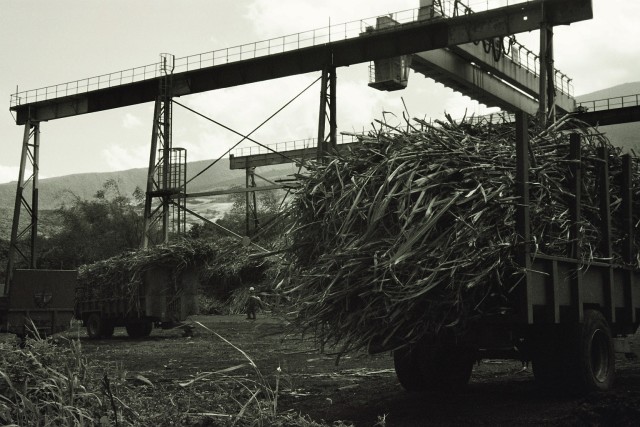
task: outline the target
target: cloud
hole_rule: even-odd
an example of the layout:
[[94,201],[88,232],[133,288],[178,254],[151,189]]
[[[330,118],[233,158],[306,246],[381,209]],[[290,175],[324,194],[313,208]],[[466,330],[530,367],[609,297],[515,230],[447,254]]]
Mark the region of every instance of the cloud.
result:
[[18,176],[19,172],[19,167],[10,166],[6,166],[0,165],[0,183],[5,183],[13,181],[17,181]]
[[141,168],[148,167],[149,157],[149,148],[145,147],[125,148],[118,145],[112,145],[107,148],[102,150],[102,156],[109,169],[114,171],[125,170],[135,168]]
[[246,8],[246,18],[255,23],[255,33],[260,37],[276,37],[328,26],[329,22],[333,25],[403,10],[417,8],[420,3],[416,0],[396,0],[391,3],[387,0],[329,0],[313,2],[294,0],[279,0],[275,8],[273,0],[253,0]]
[[134,115],[130,113],[126,113],[123,118],[122,120],[122,124],[124,128],[129,129],[135,128],[141,125],[143,123],[142,122],[139,118]]
[[[294,100],[279,113],[275,113],[313,82],[319,75],[301,75],[281,79],[224,89],[211,93],[194,95],[183,101],[185,105],[206,116],[241,134],[246,135],[266,121],[250,138],[265,144],[295,139],[309,138],[317,131],[319,92],[319,83],[314,85]],[[201,146],[201,153],[207,153],[206,158],[213,158],[223,153],[239,141],[242,137],[207,120],[193,115],[177,105],[174,109],[174,123],[180,123],[180,129],[174,127],[174,145],[179,142],[184,145],[185,141]],[[195,159],[196,153],[189,158]],[[242,145],[252,144],[247,141]]]

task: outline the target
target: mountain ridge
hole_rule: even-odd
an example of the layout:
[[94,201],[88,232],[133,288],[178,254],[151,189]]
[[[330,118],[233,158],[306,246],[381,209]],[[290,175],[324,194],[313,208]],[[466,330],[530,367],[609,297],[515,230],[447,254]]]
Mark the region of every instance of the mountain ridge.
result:
[[[82,199],[90,199],[94,197],[97,191],[101,190],[104,183],[111,179],[117,182],[120,192],[125,195],[131,195],[138,186],[142,190],[146,189],[147,173],[147,168],[136,168],[120,171],[108,172],[80,173],[42,179],[39,182],[39,208],[45,210],[55,209],[71,197],[78,197]],[[228,160],[215,164],[187,185],[188,192],[199,192],[213,190],[227,189],[232,187],[245,185],[245,170],[229,170]],[[260,169],[260,175],[271,180],[293,174],[296,170],[294,164],[285,164],[265,167]],[[17,181],[13,181],[8,183],[0,184],[0,206],[12,206],[15,198]],[[211,164],[213,160],[187,162],[187,181],[195,175]]]

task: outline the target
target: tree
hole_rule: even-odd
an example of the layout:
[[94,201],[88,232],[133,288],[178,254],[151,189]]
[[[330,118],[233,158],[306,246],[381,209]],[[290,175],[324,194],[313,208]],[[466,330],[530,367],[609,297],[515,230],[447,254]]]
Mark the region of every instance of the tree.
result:
[[[257,202],[257,212],[258,226],[257,230],[253,230],[255,224],[255,220],[253,216],[250,217],[250,225],[253,231],[252,238],[258,234],[258,241],[269,241],[280,235],[284,229],[284,225],[280,217],[280,207],[279,192],[275,190],[268,190],[256,192]],[[232,208],[216,223],[242,236],[246,235],[246,193],[242,192],[230,194],[230,198],[233,203]],[[202,224],[204,225],[192,227],[189,234],[193,237],[203,237],[215,235],[218,236],[225,234],[213,226]],[[239,189],[243,187],[235,187]]]
[[60,222],[60,230],[44,242],[39,266],[55,268],[75,268],[80,265],[108,258],[124,251],[138,248],[142,239],[143,221],[139,206],[144,197],[142,192],[138,187],[132,195],[133,199],[121,193],[117,182],[112,179],[107,181],[91,200],[85,200],[75,195],[69,205],[64,204],[58,211]]

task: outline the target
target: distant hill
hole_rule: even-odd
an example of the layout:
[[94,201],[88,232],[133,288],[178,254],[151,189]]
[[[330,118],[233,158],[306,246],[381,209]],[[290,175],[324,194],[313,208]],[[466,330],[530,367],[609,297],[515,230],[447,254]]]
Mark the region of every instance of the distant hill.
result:
[[608,88],[586,94],[582,95],[576,96],[576,99],[580,102],[591,101],[623,96],[623,95],[640,94],[640,82],[632,82],[630,83],[626,83]]
[[[70,202],[76,196],[82,199],[92,199],[98,190],[102,189],[104,183],[111,179],[116,180],[121,193],[130,197],[137,187],[146,190],[147,172],[146,167],[121,171],[102,173],[86,173],[43,179],[39,183],[39,204],[41,232],[45,232],[50,222],[56,221],[56,216],[51,212],[66,202]],[[230,170],[228,159],[222,159],[187,185],[188,192],[192,193],[213,190],[227,189],[236,186],[245,186],[245,170]],[[9,239],[16,191],[16,181],[0,185],[0,239]],[[199,205],[197,211],[212,219],[220,218],[231,206],[226,197],[217,197],[210,201],[192,200]],[[292,163],[258,168],[257,174],[271,180],[286,177],[298,171]],[[211,164],[211,160],[187,163],[187,180]],[[259,186],[267,184],[256,177],[256,184]],[[28,201],[31,195],[27,194]]]
[[[46,210],[58,208],[62,202],[69,199],[68,195],[74,195],[84,199],[91,199],[107,180],[114,179],[118,182],[120,192],[130,196],[137,187],[146,190],[147,168],[139,168],[115,172],[74,174],[40,180],[39,191],[39,203],[40,209]],[[231,170],[227,159],[223,159],[187,185],[188,192],[199,192],[217,189],[225,189],[235,186],[245,186],[245,170]],[[259,168],[258,173],[265,178],[274,179],[287,176],[297,171],[292,164],[285,164]],[[7,208],[13,206],[16,189],[16,182],[0,184],[0,206]],[[213,162],[208,160],[187,163],[188,180]],[[258,181],[256,185],[262,185]]]
[[[624,124],[606,126],[602,126],[598,129],[604,133],[615,146],[622,147],[625,152],[632,151],[640,155],[640,123],[626,123]],[[576,97],[578,102],[591,101],[619,97],[625,95],[640,94],[640,82],[631,82]]]

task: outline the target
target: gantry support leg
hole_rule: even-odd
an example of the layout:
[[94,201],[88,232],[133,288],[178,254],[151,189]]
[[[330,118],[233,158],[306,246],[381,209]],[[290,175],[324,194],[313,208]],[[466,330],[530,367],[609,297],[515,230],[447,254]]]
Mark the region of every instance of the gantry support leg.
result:
[[[319,118],[317,156],[318,161],[324,161],[328,153],[335,152],[337,145],[337,121],[336,117],[337,113],[336,102],[336,67],[327,65],[322,72]],[[326,123],[329,122],[329,132],[326,134]]]
[[162,77],[159,84],[159,93],[155,104],[151,143],[150,155],[145,202],[144,219],[144,232],[141,247],[146,248],[151,245],[161,243],[168,244],[172,204],[171,196],[173,192],[172,179],[172,166],[171,162],[172,154],[172,76],[174,59],[172,55],[162,54]]
[[[22,149],[15,201],[13,218],[8,256],[4,294],[7,295],[13,278],[13,271],[16,265],[16,255],[20,255],[26,263],[27,268],[36,269],[37,257],[36,249],[38,225],[38,203],[39,169],[40,126],[38,121],[33,121],[29,119],[26,123],[24,129]],[[30,219],[25,227],[20,230],[20,222],[21,214],[23,207]],[[21,249],[22,238],[29,233],[28,243],[29,247],[28,251]],[[25,178],[27,161],[31,164],[31,175]],[[26,192],[29,183],[31,187],[31,197],[29,202]]]

